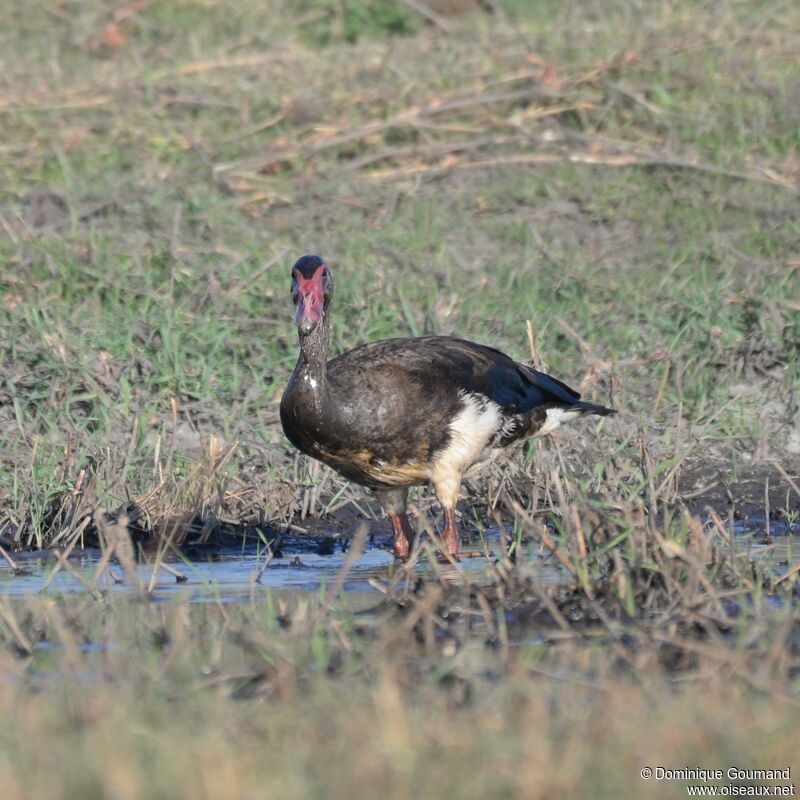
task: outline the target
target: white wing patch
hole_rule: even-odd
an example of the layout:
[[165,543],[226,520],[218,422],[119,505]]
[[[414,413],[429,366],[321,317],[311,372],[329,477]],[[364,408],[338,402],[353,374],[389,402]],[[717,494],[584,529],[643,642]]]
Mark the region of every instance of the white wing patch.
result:
[[461,476],[470,466],[486,458],[487,449],[503,423],[501,409],[497,404],[480,395],[463,392],[459,394],[463,403],[462,408],[449,424],[450,440],[446,447],[435,457],[430,476],[436,487],[437,493],[454,504],[459,492]]
[[[428,474],[434,484],[438,498],[445,508],[453,508],[458,498],[462,474],[467,478],[502,450],[494,444],[499,437],[510,435],[518,422],[512,417],[505,417],[500,406],[482,395],[461,391],[460,396],[463,406],[449,424],[450,439],[446,447],[436,455]],[[550,433],[560,426],[582,415],[582,411],[577,408],[555,408],[547,409],[544,425],[536,432],[536,436]]]
[[546,410],[546,419],[543,425],[536,433],[537,436],[544,435],[552,432],[561,425],[569,422],[578,417],[583,413],[580,409],[563,408],[551,408]]

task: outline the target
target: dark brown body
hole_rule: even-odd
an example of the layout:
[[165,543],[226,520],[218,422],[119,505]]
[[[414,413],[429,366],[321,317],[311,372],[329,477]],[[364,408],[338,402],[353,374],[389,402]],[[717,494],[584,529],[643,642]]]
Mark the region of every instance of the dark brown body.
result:
[[488,446],[499,449],[535,433],[545,421],[547,408],[559,403],[578,404],[577,394],[558,381],[553,384],[565,397],[551,396],[531,383],[531,377],[540,374],[492,348],[451,337],[422,337],[413,339],[394,339],[362,345],[326,363],[325,378],[299,361],[280,403],[281,422],[288,439],[301,451],[328,464],[349,479],[371,488],[425,484],[431,478],[429,467],[436,454],[448,446],[451,435],[448,424],[459,413],[466,393],[497,402],[502,409],[502,426]]
[[328,308],[333,294],[332,276],[326,264],[317,256],[304,256],[293,266],[292,291],[300,340],[300,356],[280,404],[280,415],[286,437],[301,451],[325,463],[353,481],[373,489],[393,523],[395,555],[400,558],[408,557],[415,536],[406,515],[407,487],[431,482],[445,513],[444,546],[450,555],[459,552],[455,509],[463,476],[506,446],[537,433],[547,433],[566,421],[587,414],[608,415],[614,410],[581,401],[579,394],[558,380],[514,360],[494,348],[455,338],[435,336],[388,340],[364,344],[328,362],[329,336]]

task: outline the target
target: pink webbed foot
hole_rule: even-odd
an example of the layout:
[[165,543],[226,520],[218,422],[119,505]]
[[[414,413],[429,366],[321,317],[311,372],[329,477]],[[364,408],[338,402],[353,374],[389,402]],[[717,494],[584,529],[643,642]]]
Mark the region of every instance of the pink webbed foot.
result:
[[477,550],[469,551],[462,550],[460,546],[460,535],[456,518],[455,510],[444,508],[445,523],[442,535],[444,546],[444,552],[439,559],[440,561],[459,560],[466,558],[480,557],[486,555],[481,551]]
[[446,552],[453,557],[457,558],[459,554],[459,542],[460,538],[456,518],[455,510],[444,508],[445,523],[442,535]]
[[405,513],[389,514],[392,525],[394,535],[393,540],[393,549],[395,558],[399,560],[406,560],[409,556],[414,543],[415,533]]

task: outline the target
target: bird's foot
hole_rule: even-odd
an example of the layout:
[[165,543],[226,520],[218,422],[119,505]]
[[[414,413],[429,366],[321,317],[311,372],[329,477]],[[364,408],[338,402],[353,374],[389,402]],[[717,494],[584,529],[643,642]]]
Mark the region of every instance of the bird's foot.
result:
[[395,558],[399,560],[407,560],[410,554],[414,543],[415,533],[405,512],[397,514],[390,514],[390,518],[392,525],[394,535],[393,540],[393,549]]
[[445,552],[455,559],[459,558],[459,533],[454,509],[444,509],[445,523],[442,535]]
[[463,550],[460,546],[460,536],[454,509],[444,509],[445,523],[442,537],[444,544],[444,551],[440,556],[438,560],[441,562],[459,561],[463,559],[479,557],[486,555],[483,551],[469,550]]

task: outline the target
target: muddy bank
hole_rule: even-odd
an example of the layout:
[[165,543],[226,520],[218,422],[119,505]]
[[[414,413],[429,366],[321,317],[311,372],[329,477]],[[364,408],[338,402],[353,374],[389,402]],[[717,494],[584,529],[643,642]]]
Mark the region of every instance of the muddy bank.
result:
[[781,521],[792,521],[800,518],[800,469],[797,464],[762,463],[738,470],[735,477],[731,475],[729,463],[710,459],[699,463],[689,463],[682,471],[678,489],[680,501],[692,514],[702,516],[711,509],[721,516],[733,515],[736,520],[762,520],[767,517]]
[[[78,534],[62,538],[59,549],[104,548],[109,542],[102,529],[122,522],[135,550],[146,560],[163,551],[177,550],[187,559],[205,559],[209,553],[234,548],[269,547],[277,557],[283,552],[330,555],[346,545],[358,525],[368,526],[369,547],[391,549],[391,527],[386,519],[367,516],[365,512],[371,508],[368,496],[333,476],[334,488],[344,485],[353,500],[322,516],[304,516],[299,512],[281,520],[253,522],[252,513],[241,519],[222,519],[214,514],[169,514],[159,518],[132,502],[107,513],[86,510],[81,516],[73,509],[66,514],[61,504],[62,526],[67,525]],[[787,532],[800,520],[800,472],[795,465],[772,463],[752,465],[732,476],[729,463],[718,459],[692,460],[676,471],[670,501],[660,496],[655,499],[656,513],[684,510],[704,521],[714,514],[725,522],[733,520],[751,530],[766,529],[768,520],[772,534]],[[459,508],[466,545],[473,545],[481,541],[483,530],[497,530],[498,523],[513,531],[515,518],[514,499],[525,507],[532,492],[542,493],[530,471],[512,473],[506,480],[497,469],[478,484],[468,484]],[[9,519],[0,530],[0,546],[11,553],[37,549]],[[418,507],[428,525],[438,525],[438,508],[424,492],[419,492]],[[559,519],[546,487],[537,516],[545,521]],[[492,498],[492,481],[505,492],[501,497]],[[641,500],[654,502],[645,490]],[[53,524],[58,523],[58,514],[53,513]]]

